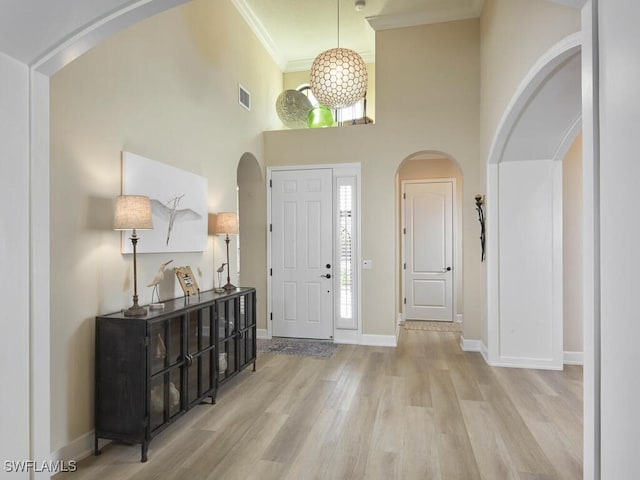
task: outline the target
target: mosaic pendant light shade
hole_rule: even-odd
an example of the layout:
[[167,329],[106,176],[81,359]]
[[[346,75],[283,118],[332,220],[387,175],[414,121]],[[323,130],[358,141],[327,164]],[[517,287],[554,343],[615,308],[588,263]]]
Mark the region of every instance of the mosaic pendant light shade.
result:
[[312,63],[310,74],[310,88],[320,104],[330,108],[343,108],[354,104],[366,95],[368,80],[366,65],[360,55],[355,51],[344,48],[333,48],[319,54]]
[[289,89],[282,92],[278,97],[276,101],[276,110],[279,117],[283,124],[289,128],[306,128],[307,124],[308,114],[312,108],[312,104],[304,94],[296,90]]

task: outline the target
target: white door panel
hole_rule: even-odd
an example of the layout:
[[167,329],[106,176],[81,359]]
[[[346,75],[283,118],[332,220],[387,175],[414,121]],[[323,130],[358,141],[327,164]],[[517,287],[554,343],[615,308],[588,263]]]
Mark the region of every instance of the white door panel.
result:
[[272,172],[272,252],[273,336],[328,339],[332,337],[333,327],[333,307],[332,280],[325,275],[332,275],[332,268],[327,266],[333,264],[332,193],[332,171],[328,169],[277,171]]
[[405,258],[406,262],[405,275],[405,288],[406,298],[405,313],[407,319],[453,321],[453,275],[452,271],[453,251],[453,187],[451,182],[430,182],[428,183],[405,183]]

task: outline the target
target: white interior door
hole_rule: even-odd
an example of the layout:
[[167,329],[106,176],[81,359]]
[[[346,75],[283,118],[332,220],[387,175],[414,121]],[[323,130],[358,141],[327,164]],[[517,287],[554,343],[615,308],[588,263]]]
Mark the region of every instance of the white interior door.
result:
[[410,320],[426,320],[453,321],[453,182],[429,182],[427,183],[408,183],[404,184],[405,218],[405,317]]
[[333,273],[332,169],[311,169],[311,170],[272,171],[271,205],[272,297],[272,332],[273,336],[328,339],[333,337],[333,282],[331,278]]

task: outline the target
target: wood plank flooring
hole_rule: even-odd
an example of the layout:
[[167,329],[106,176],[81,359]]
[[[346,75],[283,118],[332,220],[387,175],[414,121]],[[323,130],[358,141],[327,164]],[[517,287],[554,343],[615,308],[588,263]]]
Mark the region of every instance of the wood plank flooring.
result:
[[398,348],[340,345],[331,359],[270,354],[259,354],[257,372],[245,371],[219,392],[217,405],[199,405],[150,443],[148,463],[139,463],[139,446],[109,444],[98,457],[91,456],[78,463],[78,472],[56,475],[56,480],[145,479],[234,480],[366,479],[439,480],[565,480],[582,479],[582,367],[567,366],[563,372],[494,368],[487,366],[479,354],[462,352],[458,346],[459,334],[402,329]]

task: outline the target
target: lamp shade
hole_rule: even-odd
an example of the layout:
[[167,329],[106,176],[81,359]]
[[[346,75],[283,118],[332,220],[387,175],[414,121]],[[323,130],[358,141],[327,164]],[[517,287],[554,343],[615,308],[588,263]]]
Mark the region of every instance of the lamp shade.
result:
[[217,214],[216,224],[215,229],[215,234],[224,234],[229,235],[234,234],[238,234],[238,220],[236,212],[222,212]]
[[116,197],[116,201],[114,219],[114,230],[127,230],[134,229],[147,230],[153,228],[153,223],[149,196],[123,195]]
[[342,108],[352,105],[365,96],[367,90],[368,78],[366,66],[360,55],[353,50],[342,48],[333,48],[319,54],[312,63],[310,74],[310,88],[320,104],[330,108]]

